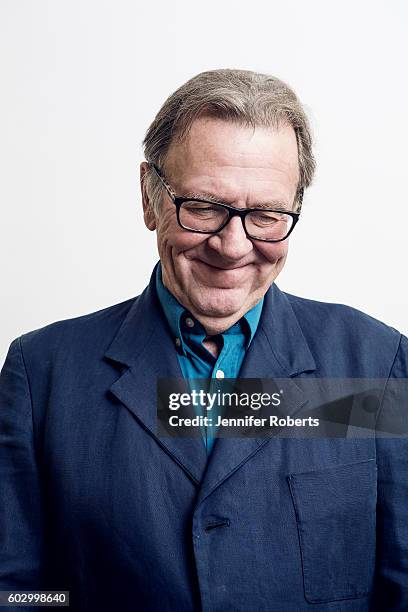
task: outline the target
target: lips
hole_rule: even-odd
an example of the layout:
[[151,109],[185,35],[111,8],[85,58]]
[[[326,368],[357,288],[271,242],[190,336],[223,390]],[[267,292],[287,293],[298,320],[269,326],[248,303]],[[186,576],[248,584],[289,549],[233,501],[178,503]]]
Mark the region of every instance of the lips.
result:
[[227,271],[238,270],[246,267],[251,264],[250,263],[235,265],[218,265],[207,262],[200,259],[194,259],[194,261],[200,264],[203,264],[208,267],[214,270],[215,271]]

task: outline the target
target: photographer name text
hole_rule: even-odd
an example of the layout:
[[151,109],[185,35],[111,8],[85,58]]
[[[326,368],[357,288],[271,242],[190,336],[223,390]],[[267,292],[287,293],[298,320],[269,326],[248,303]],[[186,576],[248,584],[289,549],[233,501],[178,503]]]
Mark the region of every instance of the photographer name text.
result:
[[304,418],[293,418],[288,416],[280,417],[273,415],[266,417],[257,417],[253,415],[247,415],[244,417],[225,417],[219,416],[214,420],[212,417],[199,415],[191,418],[181,417],[177,415],[173,415],[169,417],[169,425],[173,427],[265,427],[319,427],[319,419],[310,417]]

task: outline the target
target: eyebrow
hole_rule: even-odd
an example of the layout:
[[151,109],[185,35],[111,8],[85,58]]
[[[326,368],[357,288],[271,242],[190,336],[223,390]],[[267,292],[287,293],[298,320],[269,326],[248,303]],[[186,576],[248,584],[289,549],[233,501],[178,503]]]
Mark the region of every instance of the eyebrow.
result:
[[221,199],[211,194],[203,192],[200,193],[196,192],[188,192],[182,197],[188,198],[204,200],[207,200],[214,203],[229,204],[228,202]]
[[[199,193],[197,192],[188,192],[182,197],[201,200],[205,200],[214,203],[225,204],[230,206],[234,206],[234,201],[227,201],[208,193],[204,192]],[[271,208],[286,211],[291,210],[291,206],[286,203],[279,200],[273,200],[263,203],[257,203],[253,206],[252,206],[246,208]]]

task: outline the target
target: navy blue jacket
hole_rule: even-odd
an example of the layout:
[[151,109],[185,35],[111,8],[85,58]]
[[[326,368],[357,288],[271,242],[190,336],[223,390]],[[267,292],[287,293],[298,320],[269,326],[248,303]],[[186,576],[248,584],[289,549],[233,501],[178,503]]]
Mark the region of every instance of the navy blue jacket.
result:
[[[408,610],[408,449],[407,440],[346,438],[303,440],[276,438],[218,439],[208,465],[202,438],[158,438],[156,434],[156,379],[181,376],[173,340],[157,300],[153,280],[141,296],[90,315],[57,323],[24,335],[12,343],[0,378],[0,590],[23,589],[70,590],[72,611],[123,612],[260,612]],[[408,377],[408,340],[396,331],[349,307],[315,302],[284,294],[274,284],[267,294],[260,323],[241,370],[241,377],[292,377],[295,381],[305,377]],[[207,529],[218,522],[225,526]]]

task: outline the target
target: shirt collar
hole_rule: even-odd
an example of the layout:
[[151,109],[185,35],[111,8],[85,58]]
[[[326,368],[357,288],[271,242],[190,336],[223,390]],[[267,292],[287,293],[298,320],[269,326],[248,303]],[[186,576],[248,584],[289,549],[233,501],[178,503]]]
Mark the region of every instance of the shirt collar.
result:
[[[174,338],[184,353],[183,331],[182,330],[185,326],[184,322],[187,316],[193,317],[184,306],[182,306],[164,285],[162,279],[161,263],[158,264],[156,274],[156,289],[158,297]],[[249,346],[256,332],[261,315],[264,299],[263,298],[236,323],[224,332],[224,334],[235,333],[240,329],[240,322],[242,322],[242,327],[247,337],[247,347]],[[197,320],[196,325],[201,326]]]

